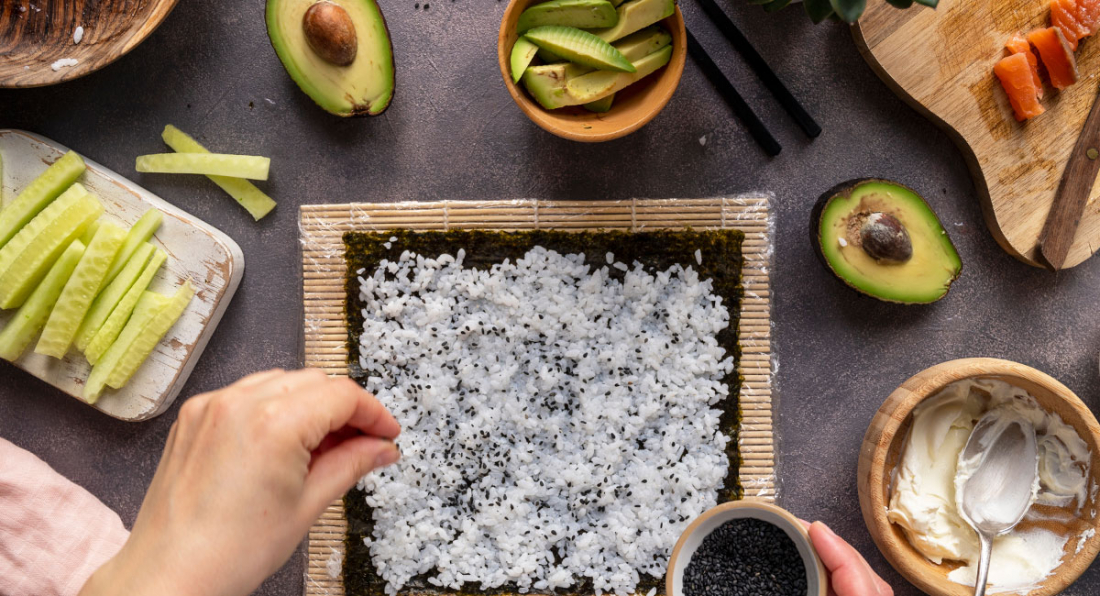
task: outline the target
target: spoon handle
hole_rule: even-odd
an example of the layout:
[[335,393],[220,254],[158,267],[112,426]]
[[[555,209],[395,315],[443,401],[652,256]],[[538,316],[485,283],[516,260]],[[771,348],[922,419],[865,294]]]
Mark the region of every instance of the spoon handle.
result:
[[977,576],[975,584],[974,596],[984,596],[986,591],[986,584],[990,565],[992,545],[992,538],[980,533],[979,532],[980,545],[981,549]]

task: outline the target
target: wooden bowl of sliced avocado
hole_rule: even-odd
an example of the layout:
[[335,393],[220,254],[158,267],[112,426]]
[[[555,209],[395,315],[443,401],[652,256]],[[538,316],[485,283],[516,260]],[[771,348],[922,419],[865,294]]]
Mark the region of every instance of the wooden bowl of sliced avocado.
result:
[[584,142],[602,142],[628,135],[652,120],[670,100],[681,79],[686,59],[686,36],[683,16],[673,0],[511,0],[503,16],[498,41],[498,61],[506,87],[519,108],[540,127],[565,139]]

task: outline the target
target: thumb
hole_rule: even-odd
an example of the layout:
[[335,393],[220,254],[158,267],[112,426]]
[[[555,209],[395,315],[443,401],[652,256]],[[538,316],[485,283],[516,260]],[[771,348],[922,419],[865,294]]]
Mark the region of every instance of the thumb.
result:
[[821,522],[815,522],[810,526],[809,533],[814,546],[823,563],[830,573],[830,582],[832,590],[839,596],[879,596],[881,592],[869,567],[856,550],[840,538]]
[[319,516],[331,502],[345,493],[363,476],[375,469],[393,464],[401,457],[397,447],[392,441],[371,436],[359,435],[345,440],[315,455],[305,482],[303,501],[309,512],[314,517]]

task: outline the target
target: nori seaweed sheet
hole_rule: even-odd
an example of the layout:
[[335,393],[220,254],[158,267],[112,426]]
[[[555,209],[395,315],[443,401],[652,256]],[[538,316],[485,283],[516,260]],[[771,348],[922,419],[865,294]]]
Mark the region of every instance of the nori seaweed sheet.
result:
[[[740,360],[741,350],[738,340],[740,306],[743,293],[741,272],[743,263],[742,244],[745,235],[740,230],[627,232],[615,231],[574,232],[554,231],[506,232],[463,230],[444,232],[418,232],[399,230],[375,233],[349,232],[343,235],[348,271],[346,281],[349,376],[364,385],[367,378],[358,361],[358,339],[363,325],[362,308],[357,271],[373,272],[383,259],[396,260],[406,250],[432,258],[445,254],[455,255],[460,248],[467,252],[463,265],[480,269],[521,257],[532,248],[540,246],[565,254],[585,253],[586,263],[595,268],[606,266],[606,252],[614,253],[616,261],[627,263],[640,262],[649,271],[664,270],[675,264],[694,267],[702,279],[713,278],[713,291],[720,296],[730,313],[730,325],[715,338],[737,364]],[[344,592],[349,596],[384,596],[385,582],[377,573],[363,539],[371,534],[373,523],[371,508],[366,504],[364,492],[354,487],[343,499],[348,523],[343,564]],[[743,493],[738,472],[741,462],[738,446],[738,435],[740,423],[739,392],[742,380],[736,370],[723,379],[729,388],[729,397],[717,406],[723,412],[719,422],[730,440],[727,451],[731,467],[717,498],[719,502],[740,499]],[[415,579],[402,590],[401,595],[454,595],[515,594],[517,588],[506,586],[492,590],[481,590],[476,585],[457,590],[439,588]],[[664,579],[643,575],[637,591],[642,594],[655,587],[660,595],[664,593]],[[583,596],[595,593],[588,581],[572,588],[554,591],[557,596]],[[623,272],[611,267],[611,277],[622,278]],[[695,250],[701,251],[702,265],[696,263]],[[393,237],[397,238],[388,250],[384,245]]]

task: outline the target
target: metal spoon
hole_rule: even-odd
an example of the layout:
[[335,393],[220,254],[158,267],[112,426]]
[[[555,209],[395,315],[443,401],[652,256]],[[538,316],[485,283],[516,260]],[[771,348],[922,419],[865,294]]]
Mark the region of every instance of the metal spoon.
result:
[[979,535],[981,549],[978,572],[974,592],[975,596],[984,596],[994,537],[1009,531],[1019,523],[1032,503],[1034,485],[1038,472],[1038,459],[1035,432],[1031,423],[1025,419],[994,410],[982,417],[976,425],[959,457],[959,475],[973,470],[968,478],[956,477],[956,501],[961,516]]

